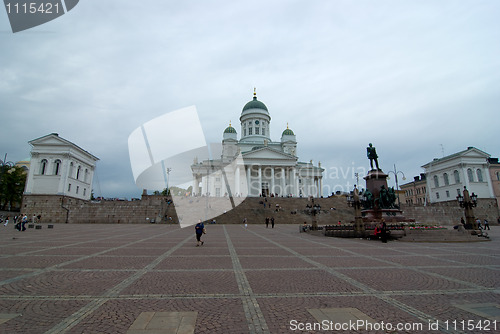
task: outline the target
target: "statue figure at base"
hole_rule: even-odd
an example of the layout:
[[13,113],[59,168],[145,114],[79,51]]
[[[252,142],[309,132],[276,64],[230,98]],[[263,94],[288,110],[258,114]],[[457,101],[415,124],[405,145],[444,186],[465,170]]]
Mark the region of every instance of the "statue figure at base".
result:
[[378,155],[377,155],[375,147],[372,146],[372,143],[369,143],[369,145],[367,148],[367,156],[370,161],[370,163],[371,169],[375,169],[373,167],[373,161],[375,161],[376,169],[379,170],[380,170],[378,163]]

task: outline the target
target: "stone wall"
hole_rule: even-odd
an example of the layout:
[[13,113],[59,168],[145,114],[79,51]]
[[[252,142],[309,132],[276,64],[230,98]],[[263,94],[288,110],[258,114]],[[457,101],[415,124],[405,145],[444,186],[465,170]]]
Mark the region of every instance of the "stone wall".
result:
[[[139,201],[108,201],[94,202],[56,195],[25,195],[23,199],[22,212],[29,216],[41,214],[43,223],[118,223],[122,224],[139,223],[147,223],[154,219],[156,223],[164,223],[179,222],[173,204],[167,204],[169,199],[163,196],[145,195]],[[241,224],[245,216],[250,224],[264,224],[265,217],[274,217],[277,224],[300,224],[304,222],[311,223],[312,217],[306,210],[306,205],[311,205],[307,198],[268,198],[266,203],[265,198],[247,198],[233,210],[228,211],[216,217],[217,223],[230,224]],[[458,206],[456,201],[450,201],[424,206],[402,206],[403,215],[418,222],[431,224],[448,225],[457,225],[463,215],[463,210]],[[315,204],[321,205],[321,212],[316,218],[319,225],[325,225],[336,224],[339,220],[343,223],[348,223],[354,221],[354,210],[347,206],[346,196],[337,196],[330,198],[315,198]],[[495,199],[478,199],[478,207],[474,209],[475,215],[483,220],[488,219],[491,224],[495,224],[500,214]],[[211,203],[212,209],[217,209],[217,199],[212,199]],[[220,202],[227,202],[227,199],[220,198]],[[173,220],[165,219],[166,216],[172,217]],[[225,210],[214,210],[220,212]],[[279,207],[277,211],[276,203]]]
[[[459,223],[462,216],[465,220],[464,209],[459,207],[457,201],[448,201],[446,202],[435,203],[425,206],[414,206],[402,205],[402,209],[406,217],[414,218],[417,222],[444,225],[455,225]],[[496,200],[494,199],[478,199],[478,203],[477,207],[473,209],[475,217],[479,218],[482,220],[487,219],[492,224],[496,223],[498,218],[500,215]]]
[[42,223],[121,223],[127,224],[132,223],[144,223],[154,221],[160,223],[168,223],[172,221],[165,219],[165,216],[173,216],[173,220],[177,221],[173,204],[168,204],[165,196],[143,196],[141,200],[135,201],[104,201],[96,202],[83,200],[65,196],[55,195],[24,195],[21,213],[25,213],[30,217],[34,214],[42,216]]

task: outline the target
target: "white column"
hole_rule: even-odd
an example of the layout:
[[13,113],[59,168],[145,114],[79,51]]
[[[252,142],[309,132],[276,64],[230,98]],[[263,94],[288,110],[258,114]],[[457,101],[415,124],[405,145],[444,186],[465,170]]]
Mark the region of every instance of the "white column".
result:
[[323,188],[322,181],[322,177],[320,177],[319,180],[319,197],[323,196],[322,189]]
[[223,197],[226,192],[227,194],[227,190],[226,186],[223,172],[221,170],[220,180],[221,178],[221,184],[220,197]]
[[271,167],[271,186],[270,193],[272,194],[274,193],[275,181],[274,179],[275,177],[274,167]]
[[199,192],[199,188],[197,175],[193,175],[193,193],[197,194]]
[[299,178],[297,174],[296,177],[295,184],[295,188],[296,196],[298,197],[300,195],[299,186]]
[[296,183],[297,179],[296,175],[296,171],[295,167],[291,169],[291,181],[290,179],[291,185],[291,193],[295,198],[298,194],[296,192]]
[[259,164],[258,171],[258,194],[261,194],[262,192],[262,168]]
[[234,190],[236,193],[237,194],[232,194],[239,196],[240,192],[240,168],[238,165],[236,168],[235,181],[235,185]]
[[247,166],[247,196],[250,196],[251,194],[251,165]]
[[281,180],[282,182],[281,195],[285,196],[286,194],[286,184],[285,171],[285,167],[282,167],[282,171]]

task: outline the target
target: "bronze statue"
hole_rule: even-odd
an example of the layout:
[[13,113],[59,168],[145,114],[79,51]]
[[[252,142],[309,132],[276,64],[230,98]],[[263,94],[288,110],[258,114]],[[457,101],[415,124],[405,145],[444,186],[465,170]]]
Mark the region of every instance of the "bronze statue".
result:
[[379,208],[383,209],[384,208],[390,208],[389,197],[388,191],[387,190],[384,185],[382,185],[380,190],[379,197]]
[[388,189],[388,193],[390,206],[391,208],[395,208],[396,206],[396,200],[397,198],[396,193],[394,189],[394,187],[392,187]]
[[363,202],[363,207],[366,209],[372,209],[374,206],[374,197],[372,193],[367,189],[366,188],[363,192],[363,196],[365,199]]
[[379,170],[380,170],[378,163],[378,155],[377,155],[375,147],[372,146],[372,143],[369,143],[369,147],[367,147],[367,156],[370,161],[370,165],[372,170],[374,169],[373,166],[373,161],[375,161],[376,169]]

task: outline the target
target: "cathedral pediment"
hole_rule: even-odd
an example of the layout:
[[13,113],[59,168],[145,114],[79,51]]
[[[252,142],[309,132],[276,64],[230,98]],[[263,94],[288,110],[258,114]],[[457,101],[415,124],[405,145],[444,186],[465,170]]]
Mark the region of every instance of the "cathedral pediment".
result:
[[274,160],[281,160],[296,161],[297,159],[296,157],[274,149],[267,147],[258,148],[247,152],[242,153],[243,158],[246,159],[259,160],[257,159]]

